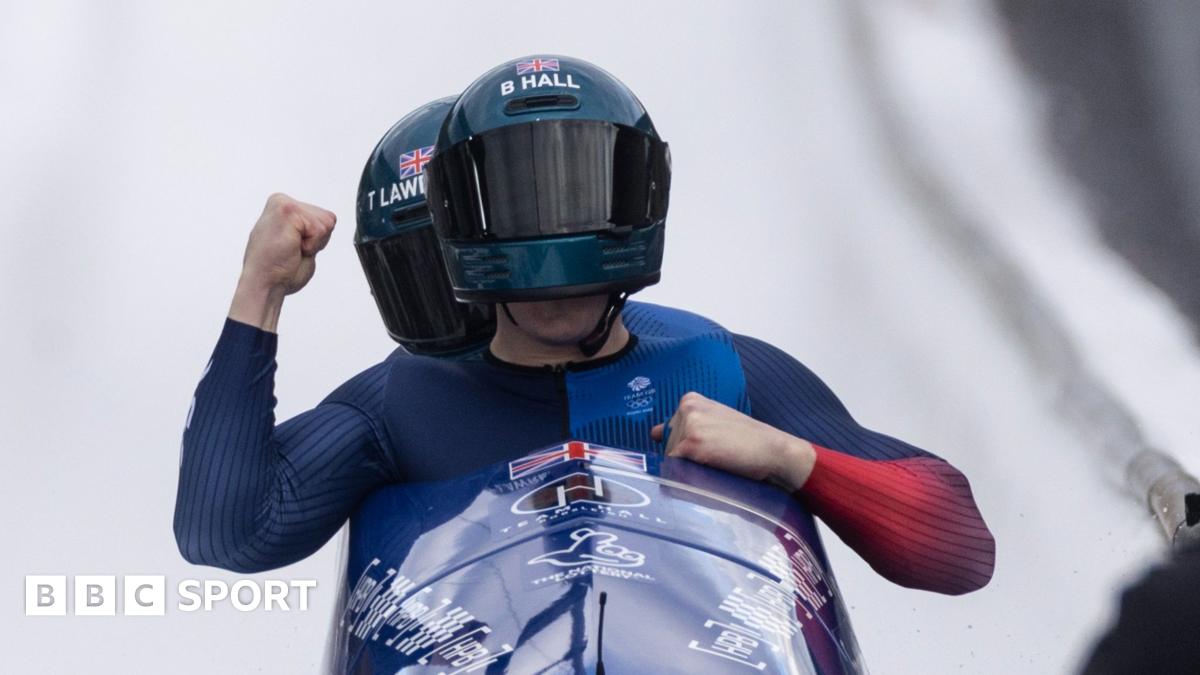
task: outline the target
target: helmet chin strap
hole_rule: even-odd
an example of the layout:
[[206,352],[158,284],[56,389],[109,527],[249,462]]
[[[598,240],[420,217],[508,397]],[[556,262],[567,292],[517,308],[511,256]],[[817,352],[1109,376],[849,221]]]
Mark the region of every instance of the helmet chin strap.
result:
[[616,319],[620,314],[628,296],[628,292],[610,293],[606,307],[593,331],[581,340],[577,346],[585,357],[590,358],[600,351],[608,339]]
[[512,314],[508,306],[508,302],[502,302],[498,304],[500,304],[505,314],[510,322],[515,326],[519,326],[517,321]]
[[[612,329],[628,297],[628,292],[610,293],[605,308],[592,332],[577,343],[578,348],[585,357],[590,358],[600,351],[609,338]],[[499,303],[510,322],[515,326],[520,326],[512,314],[506,302]]]

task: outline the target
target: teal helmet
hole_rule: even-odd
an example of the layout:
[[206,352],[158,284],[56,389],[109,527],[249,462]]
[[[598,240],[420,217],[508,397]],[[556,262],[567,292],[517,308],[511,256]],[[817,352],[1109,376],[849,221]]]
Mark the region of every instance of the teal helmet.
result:
[[426,203],[426,173],[440,126],[455,98],[449,97],[426,104],[402,118],[382,137],[366,163],[358,190],[355,247],[388,334],[410,353],[440,356],[452,356],[476,351],[487,344],[496,329],[491,305],[458,303],[452,293]]
[[[513,60],[489,71],[468,87],[451,108],[440,129],[428,174],[430,207],[455,296],[459,301],[504,303],[603,294],[622,297],[659,281],[671,174],[669,152],[642,104],[622,82],[589,62],[562,56],[537,56]],[[613,299],[608,314],[620,305]]]

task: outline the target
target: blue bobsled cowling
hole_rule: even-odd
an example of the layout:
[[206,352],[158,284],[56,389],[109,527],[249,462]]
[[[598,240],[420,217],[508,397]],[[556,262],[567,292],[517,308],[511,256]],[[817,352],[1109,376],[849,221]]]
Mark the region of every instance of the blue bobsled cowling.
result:
[[352,519],[346,590],[334,642],[333,664],[337,672],[436,673],[769,673],[814,674],[862,672],[858,648],[811,518],[783,491],[688,462],[574,441],[450,481],[387,487],[369,496]]

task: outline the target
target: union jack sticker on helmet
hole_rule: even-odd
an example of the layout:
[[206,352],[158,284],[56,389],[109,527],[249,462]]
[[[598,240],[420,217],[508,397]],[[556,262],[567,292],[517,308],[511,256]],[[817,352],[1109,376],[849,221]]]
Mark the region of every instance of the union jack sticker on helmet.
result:
[[400,155],[399,160],[399,178],[406,178],[411,177],[423,172],[425,165],[432,159],[435,146],[431,145],[409,151]]
[[552,59],[534,58],[529,60],[519,61],[516,65],[516,71],[518,75],[522,75],[530,73],[547,72],[559,72],[559,59],[556,58]]

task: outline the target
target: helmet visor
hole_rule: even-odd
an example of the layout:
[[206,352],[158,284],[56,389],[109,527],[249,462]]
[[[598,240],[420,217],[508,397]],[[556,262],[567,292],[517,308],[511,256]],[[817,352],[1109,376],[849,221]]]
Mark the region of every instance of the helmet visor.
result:
[[447,276],[432,227],[419,227],[391,237],[357,244],[356,249],[389,334],[412,353],[427,354],[451,353],[481,344],[489,339],[494,331],[494,318],[489,305],[463,304],[456,301],[447,282]]
[[647,226],[665,219],[670,175],[668,145],[636,129],[601,121],[581,120],[543,120],[535,122],[502,127],[474,137],[438,153],[431,164],[430,205],[439,234],[447,240],[519,239]]

